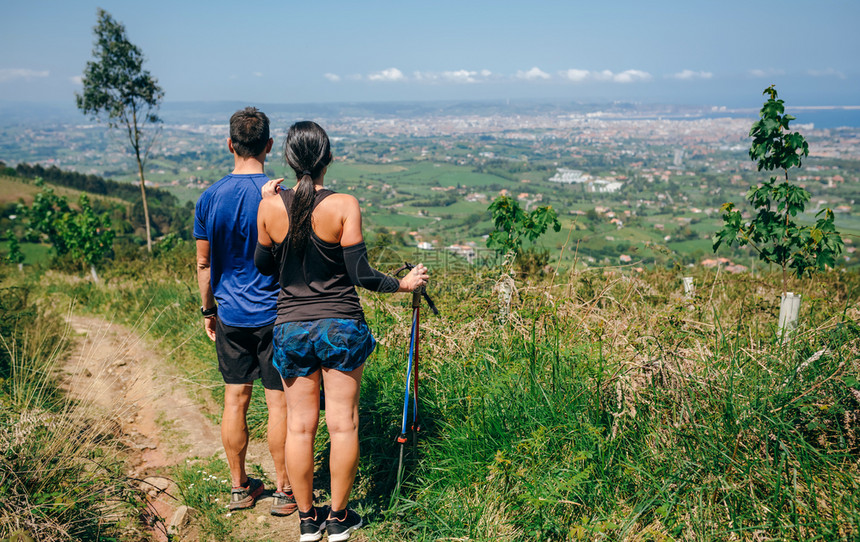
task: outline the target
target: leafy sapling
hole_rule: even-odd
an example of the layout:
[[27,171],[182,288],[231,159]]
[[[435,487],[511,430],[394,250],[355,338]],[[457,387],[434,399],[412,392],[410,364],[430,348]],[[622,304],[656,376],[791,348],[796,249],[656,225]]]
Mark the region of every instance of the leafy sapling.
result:
[[796,118],[784,113],[784,101],[779,98],[773,84],[762,93],[768,97],[760,112],[760,119],[754,122],[749,134],[753,139],[749,152],[751,160],[756,161],[758,170],[783,170],[783,179],[781,183],[776,175],[758,186],[751,187],[746,196],[755,213],[751,220],[745,220],[732,201],[723,204],[723,226],[713,237],[714,252],[724,243],[729,246],[750,246],[764,262],[778,265],[782,271],[783,292],[787,292],[789,269],[799,278],[834,266],[843,248],[842,239],[834,224],[834,212],[827,207],[816,214],[816,222],[810,226],[799,225],[796,220],[797,215],[803,213],[811,196],[809,191],[790,182],[789,173],[792,168],[800,168],[809,151],[808,143],[800,133],[790,131],[789,123]]
[[79,210],[72,208],[65,197],[56,194],[52,188],[44,185],[42,179],[36,179],[36,185],[43,189],[35,196],[33,204],[29,207],[19,204],[18,212],[24,219],[26,239],[32,242],[50,241],[56,257],[67,257],[79,264],[82,269],[89,267],[94,280],[98,282],[96,266],[111,249],[115,233],[111,230],[111,222],[107,213],[97,213],[91,204],[86,194],[81,194],[78,202]]
[[488,207],[493,217],[495,229],[488,235],[487,246],[511,261],[521,252],[524,239],[533,242],[545,233],[551,225],[557,233],[561,228],[556,211],[550,206],[539,207],[528,213],[524,211],[514,199],[503,194]]

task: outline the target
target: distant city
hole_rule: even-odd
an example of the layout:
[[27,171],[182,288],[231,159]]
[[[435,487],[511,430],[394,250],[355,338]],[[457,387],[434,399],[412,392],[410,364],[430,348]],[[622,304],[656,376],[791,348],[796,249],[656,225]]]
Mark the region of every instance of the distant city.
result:
[[[718,107],[661,106],[618,103],[603,105],[489,102],[485,103],[423,103],[259,106],[271,116],[276,145],[267,165],[271,176],[285,176],[287,170],[278,151],[290,122],[309,117],[321,122],[333,138],[336,160],[326,180],[335,188],[356,193],[365,208],[370,229],[400,234],[418,250],[445,248],[472,262],[491,228],[486,205],[501,194],[513,195],[526,209],[551,204],[563,218],[563,231],[547,237],[546,248],[563,259],[591,264],[681,263],[685,265],[722,264],[742,272],[750,258],[739,252],[712,255],[710,238],[720,223],[720,206],[728,200],[742,207],[748,187],[767,178],[748,158],[749,129],[758,111],[731,111]],[[845,264],[858,264],[854,241],[860,230],[860,112],[856,109],[788,109],[798,119],[791,125],[810,141],[810,156],[793,178],[814,193],[808,220],[824,206],[835,210],[846,243]],[[137,175],[122,134],[77,115],[47,111],[25,123],[5,115],[0,126],[0,160],[11,166],[24,162],[134,182]],[[228,115],[244,104],[174,104],[163,108],[164,123],[155,141],[147,167],[147,184],[172,191],[183,202],[192,202],[233,165],[226,148]],[[845,127],[834,127],[833,118],[845,118]]]

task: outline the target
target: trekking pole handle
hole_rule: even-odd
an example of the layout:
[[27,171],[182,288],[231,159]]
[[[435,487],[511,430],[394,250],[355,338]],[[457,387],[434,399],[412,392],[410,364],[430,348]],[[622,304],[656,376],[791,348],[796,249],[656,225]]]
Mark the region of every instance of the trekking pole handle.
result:
[[[412,308],[418,308],[420,304],[420,298],[423,297],[434,315],[438,316],[439,312],[435,304],[427,293],[426,285],[418,288],[411,293],[413,293]],[[411,270],[415,266],[405,261],[404,265],[395,271],[392,275],[397,276],[405,270]]]

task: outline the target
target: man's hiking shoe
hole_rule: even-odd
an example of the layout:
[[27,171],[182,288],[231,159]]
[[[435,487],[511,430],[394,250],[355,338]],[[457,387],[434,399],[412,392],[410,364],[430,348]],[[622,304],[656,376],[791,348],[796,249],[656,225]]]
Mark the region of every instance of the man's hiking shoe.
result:
[[338,513],[332,512],[327,520],[328,541],[333,542],[341,542],[346,541],[350,538],[351,533],[363,526],[363,520],[357,513],[350,509],[348,509]]
[[326,519],[329,513],[329,508],[326,506],[322,507],[313,507],[309,512],[305,513],[300,512],[300,542],[315,542],[321,539],[326,528]]
[[248,477],[245,487],[233,487],[231,494],[231,501],[228,505],[229,510],[235,510],[253,507],[257,498],[263,493],[264,489],[263,483],[258,479]]
[[272,496],[272,504],[270,513],[274,516],[287,516],[293,513],[297,510],[297,505],[293,494],[276,491]]

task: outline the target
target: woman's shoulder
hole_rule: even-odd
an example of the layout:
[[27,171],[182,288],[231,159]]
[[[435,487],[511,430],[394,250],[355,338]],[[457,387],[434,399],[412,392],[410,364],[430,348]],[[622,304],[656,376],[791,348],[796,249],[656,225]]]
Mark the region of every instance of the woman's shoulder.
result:
[[270,212],[280,208],[285,210],[284,204],[282,198],[279,193],[271,196],[265,197],[260,201],[259,208],[260,212]]
[[359,203],[356,197],[350,194],[335,192],[326,197],[323,201],[321,205],[324,204],[345,214],[359,210]]
[[330,195],[326,199],[339,202],[345,203],[349,202],[353,202],[357,203],[358,201],[356,197],[352,195],[347,193],[337,192],[332,191]]

